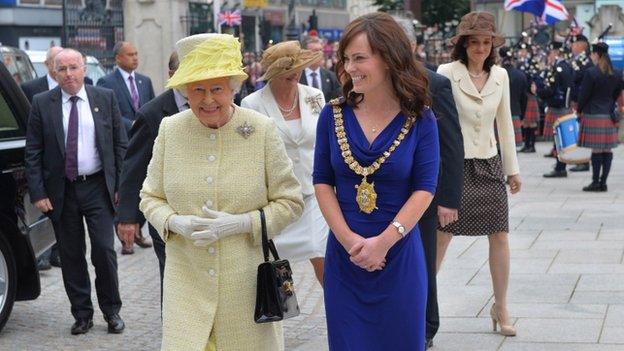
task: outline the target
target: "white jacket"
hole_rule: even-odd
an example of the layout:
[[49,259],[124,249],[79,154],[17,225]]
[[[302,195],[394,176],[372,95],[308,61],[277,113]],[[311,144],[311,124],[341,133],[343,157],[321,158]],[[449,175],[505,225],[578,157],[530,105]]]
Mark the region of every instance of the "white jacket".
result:
[[496,123],[501,152],[504,175],[515,175],[519,173],[510,105],[510,93],[509,80],[506,70],[496,65],[492,66],[488,79],[482,90],[478,92],[471,80],[466,66],[458,60],[438,67],[438,72],[451,80],[453,95],[457,108],[463,137],[465,154],[466,159],[476,158],[483,159],[494,157],[497,153],[496,140],[494,132],[494,120]]
[[287,153],[293,164],[294,172],[301,185],[303,196],[315,194],[312,182],[312,175],[314,159],[314,150],[316,135],[316,128],[320,111],[325,104],[325,100],[322,91],[318,89],[304,85],[298,83],[299,105],[301,117],[302,132],[299,138],[295,138],[286,123],[279,109],[275,99],[268,84],[266,86],[244,98],[241,103],[241,107],[249,108],[268,116],[273,119],[277,126],[278,132],[285,144]]

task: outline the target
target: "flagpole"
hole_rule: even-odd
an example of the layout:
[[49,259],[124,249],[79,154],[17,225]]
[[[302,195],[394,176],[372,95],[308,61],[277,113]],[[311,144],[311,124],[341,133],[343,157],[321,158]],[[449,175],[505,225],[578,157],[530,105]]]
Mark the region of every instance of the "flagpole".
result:
[[215,28],[217,33],[221,33],[221,25],[219,22],[219,20],[218,16],[221,11],[221,0],[213,0],[213,19],[215,24]]

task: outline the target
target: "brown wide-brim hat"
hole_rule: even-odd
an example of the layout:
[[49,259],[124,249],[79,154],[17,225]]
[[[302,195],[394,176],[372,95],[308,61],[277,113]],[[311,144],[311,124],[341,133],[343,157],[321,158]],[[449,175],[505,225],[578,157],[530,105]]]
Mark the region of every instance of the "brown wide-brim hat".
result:
[[301,49],[300,45],[298,41],[286,41],[274,45],[264,51],[261,62],[261,65],[265,71],[264,75],[258,79],[268,81],[274,78],[304,69],[320,59],[324,54],[318,50],[318,52]]
[[497,32],[495,21],[495,17],[491,13],[474,11],[463,16],[457,28],[457,34],[453,37],[450,40],[452,44],[456,44],[461,37],[475,35],[483,35],[492,36],[493,44],[496,47],[503,45],[505,41],[501,34]]

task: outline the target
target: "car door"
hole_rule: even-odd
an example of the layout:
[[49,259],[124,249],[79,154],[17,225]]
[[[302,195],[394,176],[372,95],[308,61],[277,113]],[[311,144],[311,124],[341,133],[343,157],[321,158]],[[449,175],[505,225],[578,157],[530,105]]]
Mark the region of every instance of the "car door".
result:
[[41,253],[54,244],[55,240],[54,234],[50,220],[31,204],[27,187],[24,160],[24,152],[26,132],[26,124],[27,114],[30,107],[26,98],[3,65],[0,65],[0,210],[2,214],[16,224],[22,234],[27,236],[32,247],[34,257],[38,257]]

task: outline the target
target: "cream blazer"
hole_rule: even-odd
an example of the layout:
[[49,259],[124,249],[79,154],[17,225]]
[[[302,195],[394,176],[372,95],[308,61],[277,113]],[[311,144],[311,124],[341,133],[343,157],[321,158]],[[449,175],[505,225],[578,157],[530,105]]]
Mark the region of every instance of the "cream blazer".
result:
[[261,89],[249,95],[242,100],[241,106],[252,109],[272,118],[276,124],[279,133],[285,144],[287,153],[294,165],[294,171],[302,187],[303,195],[314,195],[314,188],[312,182],[312,176],[314,157],[314,150],[316,135],[316,128],[320,111],[325,104],[325,99],[321,90],[298,83],[299,103],[301,117],[302,131],[301,135],[297,139],[292,133],[279,109],[276,101],[269,86],[267,85]]
[[[252,110],[236,107],[232,119],[218,130],[204,127],[189,109],[162,120],[141,194],[140,209],[165,240],[167,258],[164,277],[162,350],[181,351],[204,351],[212,332],[219,351],[268,351],[283,350],[283,336],[281,323],[256,324],[253,320],[256,292],[257,267],[263,261],[259,209],[263,207],[266,217],[269,237],[274,236],[300,216],[303,208],[301,189],[292,169],[292,165],[272,120]],[[236,214],[250,213],[252,217],[252,233],[226,237],[205,248],[196,247],[190,240],[166,230],[166,221],[173,214],[202,216],[202,207],[205,202],[215,210]],[[246,139],[238,128],[246,125],[253,127],[253,131]]]
[[462,132],[466,159],[477,158],[484,159],[493,157],[498,153],[494,131],[494,120],[496,124],[499,139],[504,173],[509,176],[519,174],[519,168],[516,151],[513,126],[510,105],[510,93],[509,80],[506,70],[499,66],[495,65],[491,68],[490,75],[482,91],[478,92],[470,77],[466,66],[458,60],[438,67],[438,73],[443,75],[451,81],[454,100],[457,108]]

